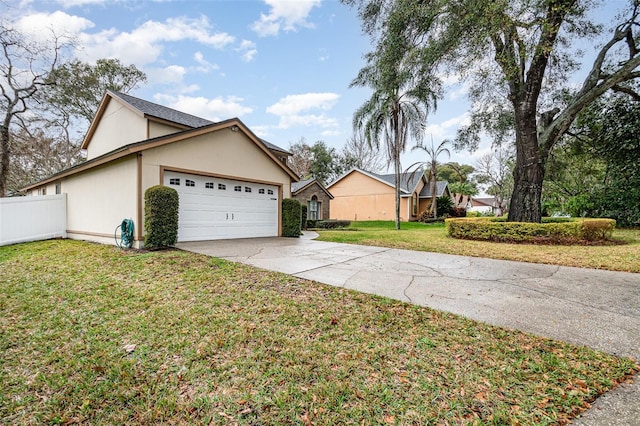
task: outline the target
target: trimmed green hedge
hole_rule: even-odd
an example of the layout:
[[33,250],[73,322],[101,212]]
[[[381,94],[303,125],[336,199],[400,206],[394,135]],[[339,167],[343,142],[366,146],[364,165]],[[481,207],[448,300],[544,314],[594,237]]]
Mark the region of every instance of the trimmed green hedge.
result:
[[282,199],[282,237],[298,237],[301,235],[302,217],[302,207],[299,201],[289,198]]
[[316,222],[316,227],[322,229],[328,229],[345,228],[349,226],[351,222],[348,220],[322,220]]
[[445,220],[449,236],[456,238],[505,242],[531,242],[568,243],[580,241],[598,241],[610,239],[616,224],[615,220],[609,219],[578,219],[556,218],[545,218],[542,223],[506,222],[504,218],[451,218]]
[[149,188],[145,191],[145,206],[144,210],[145,214],[144,226],[145,232],[145,248],[154,249],[158,249],[173,246],[177,242],[179,197],[176,189],[161,185],[157,185]]

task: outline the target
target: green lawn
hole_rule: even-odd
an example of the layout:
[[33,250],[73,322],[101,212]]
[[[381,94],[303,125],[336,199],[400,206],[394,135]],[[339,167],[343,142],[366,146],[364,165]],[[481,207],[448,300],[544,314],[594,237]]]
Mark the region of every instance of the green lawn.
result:
[[180,251],[148,252],[122,251],[110,246],[59,240],[0,247],[0,418],[4,424],[232,424],[255,425],[308,424],[562,424],[588,406],[589,402],[638,369],[632,360],[467,320],[441,312]]
[[561,246],[497,243],[479,241],[461,240],[448,237],[444,224],[402,223],[400,231],[394,230],[394,223],[390,221],[372,221],[368,222],[352,222],[351,226],[343,230],[321,230],[318,240],[397,248],[481,257],[538,263],[633,272],[640,273],[640,230],[614,230],[614,238],[627,244],[599,246],[588,245],[582,246]]

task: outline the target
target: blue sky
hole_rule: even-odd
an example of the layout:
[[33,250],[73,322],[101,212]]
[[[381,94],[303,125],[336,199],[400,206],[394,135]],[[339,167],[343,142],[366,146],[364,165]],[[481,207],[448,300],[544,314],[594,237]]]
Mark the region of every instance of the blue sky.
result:
[[[237,116],[258,135],[284,148],[304,137],[310,143],[320,139],[339,150],[352,134],[352,113],[369,97],[366,89],[348,89],[349,84],[364,64],[363,55],[371,49],[371,42],[362,32],[355,11],[335,0],[263,0],[211,1],[23,0],[0,6],[5,19],[12,19],[20,29],[36,37],[49,35],[50,30],[75,37],[79,47],[69,55],[88,62],[101,58],[117,58],[126,64],[134,64],[148,74],[148,83],[134,91],[133,95],[212,120],[222,120]],[[454,86],[440,103],[437,114],[429,117],[427,135],[432,135],[436,144],[445,138],[453,137],[458,126],[468,120],[464,87]],[[452,152],[451,160],[471,164],[490,148],[486,143],[474,154]],[[407,153],[403,158],[403,167],[422,159],[417,153]]]

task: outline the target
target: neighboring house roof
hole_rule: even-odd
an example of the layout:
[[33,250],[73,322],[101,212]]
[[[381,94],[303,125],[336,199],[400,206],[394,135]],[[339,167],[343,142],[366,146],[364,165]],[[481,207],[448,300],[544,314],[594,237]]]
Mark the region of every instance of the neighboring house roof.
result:
[[[110,98],[116,98],[137,112],[145,118],[154,119],[175,124],[184,129],[190,129],[203,127],[215,124],[215,122],[186,113],[123,93],[108,90],[104,96],[82,144],[81,148],[86,149],[100,119]],[[269,149],[291,155],[289,152],[263,139],[259,138],[257,139]]]
[[[424,171],[415,171],[417,172],[401,173],[400,176],[400,188],[401,196],[406,197],[410,196],[414,192],[424,175]],[[395,174],[385,174],[383,175],[374,173],[355,167],[350,170],[338,178],[327,187],[329,189],[338,182],[353,172],[358,172],[387,185],[395,189]]]
[[291,187],[292,196],[295,196],[299,192],[316,183],[327,195],[330,199],[334,198],[332,194],[315,178],[310,179],[302,180],[298,182],[292,182]]
[[[448,181],[437,181],[436,184],[436,196],[439,197],[443,196],[448,185]],[[419,195],[421,197],[432,197],[432,194],[431,185],[425,185],[422,189]]]
[[[400,187],[402,192],[406,195],[413,193],[424,175],[424,170],[417,170],[414,172],[400,173]],[[385,181],[391,185],[395,188],[395,174],[385,174],[383,175],[370,173]]]
[[496,201],[495,197],[471,197],[471,202],[473,206],[482,206],[497,207]]
[[454,195],[454,201],[455,207],[462,208],[466,208],[471,205],[470,196],[457,193],[455,194]]
[[21,189],[23,191],[27,191],[62,178],[81,172],[135,153],[160,146],[217,131],[226,128],[232,128],[234,125],[259,147],[281,168],[296,182],[298,179],[297,175],[287,166],[276,158],[272,152],[266,148],[260,139],[254,134],[237,118],[231,119],[211,124],[207,126],[186,130],[154,138],[136,142],[123,146],[55,174],[43,180],[39,181]]

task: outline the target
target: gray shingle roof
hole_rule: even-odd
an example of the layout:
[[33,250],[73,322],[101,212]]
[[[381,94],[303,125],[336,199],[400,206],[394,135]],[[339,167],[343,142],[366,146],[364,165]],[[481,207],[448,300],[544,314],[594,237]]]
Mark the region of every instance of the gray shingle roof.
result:
[[[447,187],[448,183],[448,181],[437,181],[436,184],[436,195],[439,197],[443,195],[446,187]],[[421,197],[430,197],[432,196],[431,185],[428,184],[424,186],[419,195]]]
[[[119,98],[144,114],[153,117],[168,121],[189,127],[196,128],[214,124],[215,122],[189,114],[167,107],[151,102],[126,94],[118,92],[110,92],[115,96]],[[290,154],[289,152],[263,139],[260,139],[268,149]]]
[[302,180],[298,182],[292,182],[291,186],[291,190],[292,192],[296,192],[300,189],[304,187],[315,180],[316,179],[311,178],[311,179]]
[[[422,171],[417,171],[414,173],[400,173],[400,184],[401,192],[406,195],[412,193],[420,181],[422,177],[423,173]],[[377,177],[395,187],[395,174],[389,174],[381,175],[368,172],[372,175]]]
[[268,149],[283,152],[281,153],[285,153],[289,155],[292,155],[291,152],[285,150],[261,138],[260,139],[265,145]]
[[157,118],[190,127],[194,128],[206,126],[215,123],[212,121],[208,120],[170,108],[122,93],[118,92],[113,92],[111,93],[132,106],[144,114]]

